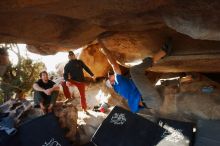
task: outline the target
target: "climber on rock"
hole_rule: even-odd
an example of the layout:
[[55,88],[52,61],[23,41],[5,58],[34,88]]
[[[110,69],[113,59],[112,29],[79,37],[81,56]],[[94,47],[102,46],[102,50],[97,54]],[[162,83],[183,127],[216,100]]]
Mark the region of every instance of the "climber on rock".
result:
[[134,66],[130,68],[131,79],[129,79],[123,76],[121,72],[120,68],[110,51],[108,50],[100,39],[98,40],[100,45],[100,51],[105,55],[113,70],[108,73],[108,81],[107,79],[106,83],[108,86],[113,88],[115,92],[116,92],[128,101],[128,105],[131,111],[134,112],[138,112],[141,108],[146,107],[153,110],[158,111],[162,103],[162,100],[159,94],[156,90],[154,86],[150,83],[149,79],[145,76],[145,70],[150,67],[151,67],[161,59],[170,54],[171,50],[171,38],[169,38],[158,52],[152,57],[148,57],[143,60],[141,64]]

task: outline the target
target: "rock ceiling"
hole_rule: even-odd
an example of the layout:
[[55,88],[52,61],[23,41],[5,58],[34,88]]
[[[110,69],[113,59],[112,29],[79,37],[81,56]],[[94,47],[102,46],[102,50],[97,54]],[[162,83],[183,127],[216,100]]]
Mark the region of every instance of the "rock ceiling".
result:
[[[187,0],[130,0],[46,0],[42,1],[36,0],[0,0],[0,17],[1,21],[0,26],[0,39],[1,43],[10,43],[12,42],[28,44],[28,49],[33,52],[45,55],[77,48],[85,46],[93,42],[98,37],[102,39],[104,44],[113,53],[120,64],[124,66],[128,64],[152,55],[161,47],[167,37],[172,37],[174,50],[171,58],[167,58],[152,69],[152,71],[171,72],[193,71],[210,72],[220,72],[220,67],[215,66],[220,63],[220,18],[220,1],[214,0],[195,0],[193,1]],[[91,59],[93,64],[102,64],[104,57],[99,54],[95,54],[98,48],[94,49],[87,47],[81,58],[91,64]],[[105,68],[109,67],[105,60]],[[98,66],[93,70],[101,70]]]

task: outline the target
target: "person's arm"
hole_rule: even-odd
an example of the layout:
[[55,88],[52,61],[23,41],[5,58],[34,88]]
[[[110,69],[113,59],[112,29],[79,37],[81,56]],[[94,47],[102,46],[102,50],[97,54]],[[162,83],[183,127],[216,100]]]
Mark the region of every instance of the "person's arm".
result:
[[60,88],[59,85],[55,84],[51,89],[53,91],[59,91]]
[[54,91],[59,91],[60,88],[59,85],[54,84],[52,88],[47,89],[46,92],[47,95],[52,95],[50,94]]
[[34,83],[33,86],[34,90],[38,91],[43,92],[47,95],[50,95],[50,90],[46,90],[42,88],[37,84],[39,83]]
[[98,41],[101,47],[100,51],[104,54],[110,64],[113,69],[113,71],[117,74],[121,75],[121,70],[117,62],[116,61],[116,60],[111,53],[105,46],[101,40],[99,39]]
[[86,72],[90,74],[91,77],[95,76],[94,75],[91,70],[87,67],[83,61],[79,60],[82,66],[85,70]]
[[68,79],[68,64],[66,64],[64,68],[64,72],[63,76],[65,81],[69,80]]
[[36,83],[34,83],[33,86],[34,90],[42,92],[45,92],[46,90],[42,88]]
[[54,85],[50,88],[46,90],[46,94],[48,95],[52,95],[50,94],[54,91],[59,91],[60,88],[59,85],[58,85],[54,82],[50,80],[49,81],[48,80],[49,84],[53,84]]

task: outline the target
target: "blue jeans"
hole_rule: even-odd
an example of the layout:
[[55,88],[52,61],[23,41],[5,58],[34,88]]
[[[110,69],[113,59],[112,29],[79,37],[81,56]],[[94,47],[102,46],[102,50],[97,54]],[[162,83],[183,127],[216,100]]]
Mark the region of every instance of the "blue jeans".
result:
[[42,95],[43,92],[38,91],[34,91],[34,101],[35,105],[39,105],[41,101],[43,104],[43,105],[48,106],[51,104],[53,104],[53,106],[56,102],[57,96],[58,98],[59,91],[53,91],[51,95],[45,97],[43,96]]

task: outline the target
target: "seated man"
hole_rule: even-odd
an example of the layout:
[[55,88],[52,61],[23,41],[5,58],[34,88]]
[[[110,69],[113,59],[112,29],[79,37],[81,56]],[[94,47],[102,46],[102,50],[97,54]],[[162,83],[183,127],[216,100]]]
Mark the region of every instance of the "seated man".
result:
[[35,105],[40,105],[40,108],[46,113],[52,112],[53,107],[56,102],[56,100],[58,96],[59,90],[59,86],[55,84],[56,83],[48,79],[48,73],[45,71],[44,71],[40,73],[40,79],[34,83],[33,87],[35,91],[34,94],[34,99]]
[[122,76],[119,66],[109,50],[105,47],[101,40],[99,40],[99,44],[101,45],[101,51],[106,57],[113,69],[113,72],[108,73],[108,77],[107,84],[111,86],[115,91],[116,92],[128,101],[128,105],[131,111],[134,112],[138,112],[141,108],[145,106],[146,103],[147,107],[152,109],[156,112],[160,107],[162,103],[162,100],[159,94],[156,90],[151,84],[147,77],[146,78],[145,73],[144,71],[162,58],[169,54],[171,50],[171,45],[170,43],[171,39],[168,39],[160,51],[157,52],[152,58],[150,57],[145,58],[142,63],[133,67],[131,67],[130,71],[132,80]]

